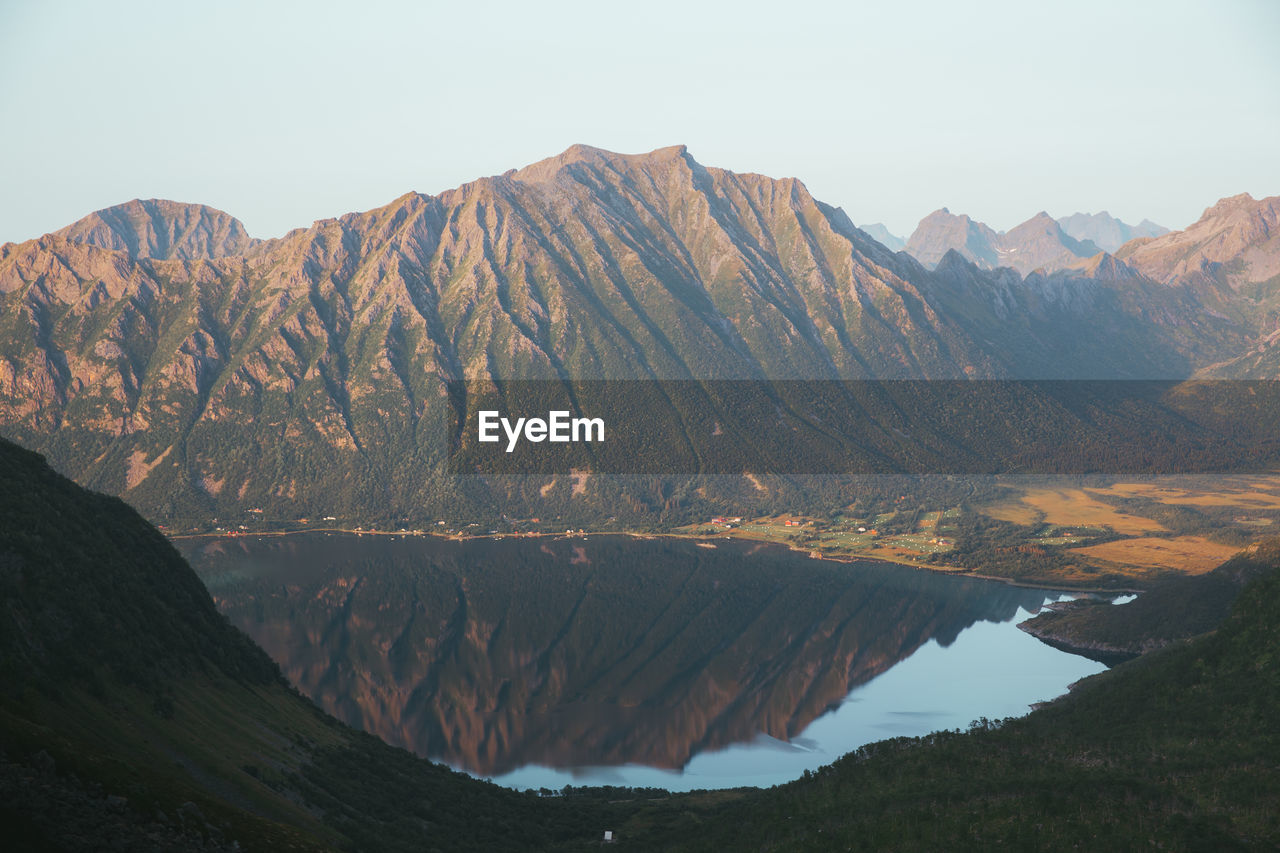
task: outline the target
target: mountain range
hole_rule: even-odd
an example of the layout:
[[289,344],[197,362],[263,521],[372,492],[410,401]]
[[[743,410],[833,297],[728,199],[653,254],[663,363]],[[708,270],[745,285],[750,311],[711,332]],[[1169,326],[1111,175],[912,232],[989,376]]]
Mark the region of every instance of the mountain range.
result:
[[1056,220],[1064,232],[1079,241],[1089,241],[1104,251],[1113,253],[1126,243],[1134,239],[1159,237],[1169,232],[1169,229],[1144,218],[1137,226],[1132,226],[1112,216],[1106,210],[1095,214],[1077,213]]
[[[786,379],[1097,378],[1276,377],[1276,199],[1224,199],[1187,230],[1130,242],[1113,256],[1077,240],[1044,213],[1002,236],[977,222],[941,211],[926,218],[903,254],[892,252],[853,224],[841,209],[814,199],[801,182],[703,167],[681,146],[628,156],[576,145],[556,157],[433,196],[409,193],[378,209],[317,222],[274,240],[252,240],[238,220],[206,206],[151,200],[110,208],[41,238],[0,247],[0,431],[43,454],[75,479],[126,497],[154,518],[204,516],[270,502],[302,515],[333,507],[389,507],[392,514],[457,501],[439,489],[450,382],[461,379]],[[568,480],[538,487],[541,498],[570,500],[592,489]]]
[[1078,213],[1056,220],[1043,211],[1007,232],[998,232],[986,224],[943,208],[924,218],[905,242],[880,227],[884,237],[928,267],[936,267],[946,253],[953,250],[978,266],[988,269],[1008,267],[1025,276],[1033,272],[1051,273],[1067,269],[1080,269],[1100,253],[1114,253],[1130,240],[1156,237],[1168,233],[1168,229],[1145,220],[1138,226],[1130,226],[1104,212],[1097,214]]
[[977,264],[990,267],[1004,263],[1025,273],[1038,268],[1050,272],[1079,265],[1080,257],[1090,257],[1100,251],[1113,253],[1130,240],[1161,236],[1170,230],[1145,218],[1137,227],[1130,225],[1104,211],[1096,214],[1077,213],[1055,220],[1061,234],[1044,221],[1048,214],[1042,213],[1010,232],[998,232],[983,223],[974,221],[965,216],[954,216],[945,207],[921,221],[910,239],[897,236],[881,223],[864,224],[858,227],[894,252],[906,250],[923,263],[934,267],[946,249],[955,249]]

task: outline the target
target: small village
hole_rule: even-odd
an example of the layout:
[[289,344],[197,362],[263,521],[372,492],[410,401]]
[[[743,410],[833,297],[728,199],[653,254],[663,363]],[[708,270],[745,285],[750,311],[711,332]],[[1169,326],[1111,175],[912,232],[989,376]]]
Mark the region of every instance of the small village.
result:
[[749,519],[739,516],[714,516],[707,521],[677,529],[677,533],[705,538],[730,538],[774,542],[807,552],[816,558],[866,557],[913,564],[926,561],[929,555],[946,551],[955,546],[951,527],[960,514],[958,508],[936,512],[917,512],[911,516],[895,510],[863,518],[839,514],[829,519],[786,514]]

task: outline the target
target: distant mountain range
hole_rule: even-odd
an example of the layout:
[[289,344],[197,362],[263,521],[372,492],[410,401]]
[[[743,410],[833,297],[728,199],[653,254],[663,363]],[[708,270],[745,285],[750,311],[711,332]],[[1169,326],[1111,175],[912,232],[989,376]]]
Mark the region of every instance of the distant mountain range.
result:
[[[703,167],[681,146],[628,156],[576,145],[557,157],[432,196],[410,192],[382,208],[321,221],[273,240],[253,240],[234,217],[201,205],[139,200],[96,213],[56,233],[0,248],[0,431],[42,452],[82,482],[121,495],[158,518],[273,502],[303,514],[331,506],[404,508],[439,506],[440,437],[449,431],[448,383],[460,379],[1125,378],[1182,378],[1206,369],[1216,376],[1275,377],[1277,199],[1238,197],[1217,204],[1188,230],[1129,243],[1113,256],[1071,236],[1045,213],[1003,235],[944,209],[925,219],[902,254],[890,251],[836,208],[814,199],[801,182]],[[563,482],[541,495],[580,495],[582,484]]]
[[1077,213],[1057,220],[1042,212],[1007,232],[998,232],[986,224],[941,208],[923,219],[909,239],[904,241],[879,224],[863,226],[863,230],[894,251],[904,250],[928,267],[935,268],[947,251],[953,250],[982,268],[1010,267],[1023,275],[1036,271],[1047,273],[1080,267],[1083,262],[1103,252],[1113,253],[1131,239],[1155,237],[1168,233],[1168,229],[1144,219],[1139,226],[1131,226],[1105,212],[1094,214]]
[[1063,231],[1079,241],[1089,241],[1104,251],[1113,253],[1126,243],[1134,239],[1158,237],[1168,233],[1169,229],[1145,219],[1136,226],[1131,226],[1103,211],[1096,214],[1077,213],[1057,220]]
[[924,218],[906,243],[905,251],[930,268],[936,267],[948,252],[954,251],[979,267],[990,269],[1005,267],[1013,269],[1025,276],[1035,271],[1048,272],[1071,268],[1100,253],[1101,249],[1091,241],[1078,240],[1067,234],[1057,221],[1043,211],[1008,232],[999,232],[965,215],[956,215],[943,208]]

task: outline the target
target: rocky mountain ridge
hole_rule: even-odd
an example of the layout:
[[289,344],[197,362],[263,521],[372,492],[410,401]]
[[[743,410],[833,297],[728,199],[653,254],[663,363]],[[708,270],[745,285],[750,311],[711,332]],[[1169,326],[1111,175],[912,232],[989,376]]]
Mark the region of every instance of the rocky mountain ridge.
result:
[[[554,158],[431,196],[411,192],[381,208],[322,221],[273,240],[253,241],[234,218],[200,205],[134,201],[35,240],[0,247],[0,426],[6,435],[40,450],[73,476],[166,518],[182,508],[294,501],[300,515],[345,494],[349,506],[429,506],[443,501],[436,477],[449,420],[449,381],[460,379],[1108,378],[1176,378],[1239,357],[1265,321],[1246,292],[1226,291],[1206,275],[1154,278],[1161,247],[1187,238],[1172,234],[1117,256],[1095,255],[1077,268],[1050,273],[987,270],[954,252],[940,254],[934,271],[875,242],[839,209],[814,199],[801,182],[703,167],[682,145],[632,156],[576,145]],[[1240,238],[1213,243],[1216,259],[1237,248],[1252,270],[1267,269],[1272,243],[1249,244],[1243,224]],[[1046,214],[1023,230],[1052,250],[1068,245]],[[965,233],[988,239],[979,223],[946,214]]]

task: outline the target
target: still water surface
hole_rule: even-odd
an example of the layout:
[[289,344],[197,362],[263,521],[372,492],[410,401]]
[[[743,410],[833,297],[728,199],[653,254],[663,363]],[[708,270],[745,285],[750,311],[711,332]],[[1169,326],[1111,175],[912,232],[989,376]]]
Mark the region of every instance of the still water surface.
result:
[[840,563],[816,560],[773,546],[721,541],[713,551],[681,540],[614,537],[445,541],[436,538],[312,534],[185,540],[180,545],[225,614],[269,652],[292,682],[332,715],[415,752],[513,787],[558,788],[566,784],[610,784],[688,789],[777,784],[798,777],[869,741],[967,726],[971,720],[1019,715],[1104,666],[1048,647],[1015,627],[1056,593],[872,562]]

